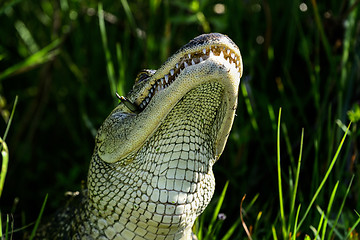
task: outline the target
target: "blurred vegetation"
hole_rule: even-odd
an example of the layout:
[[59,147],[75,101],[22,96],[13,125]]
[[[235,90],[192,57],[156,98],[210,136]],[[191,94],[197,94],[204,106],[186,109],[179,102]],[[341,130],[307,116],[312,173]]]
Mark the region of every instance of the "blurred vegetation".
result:
[[[320,185],[337,150],[349,122],[353,121],[337,160],[307,217],[297,231],[302,240],[307,233],[313,239],[321,222],[328,227],[327,237],[358,239],[360,203],[359,128],[360,110],[360,40],[359,1],[353,0],[306,1],[246,0],[199,0],[101,1],[61,0],[57,1],[1,0],[0,5],[0,93],[1,135],[5,131],[16,96],[18,100],[14,117],[6,140],[10,155],[4,190],[0,200],[2,219],[16,229],[34,222],[39,214],[44,197],[49,194],[44,214],[50,214],[63,203],[65,191],[78,191],[85,180],[92,151],[96,130],[117,103],[115,91],[124,94],[131,88],[137,72],[144,68],[156,69],[176,50],[191,39],[205,32],[220,32],[228,35],[241,49],[244,62],[244,75],[242,79],[236,120],[225,151],[214,169],[217,185],[216,193],[205,215],[212,216],[221,192],[228,180],[227,192],[220,210],[222,227],[216,229],[218,236],[222,236],[237,223],[231,239],[246,239],[246,233],[240,222],[240,205],[243,195],[247,196],[243,203],[242,217],[254,239],[276,238],[286,232],[282,221],[288,221],[292,233],[295,214],[294,203],[299,212],[299,221]],[[280,106],[282,110],[280,130],[280,150],[284,216],[280,213],[278,186],[277,157],[277,117]],[[304,134],[297,200],[292,204],[292,197],[303,128]],[[328,213],[324,224],[322,212]]]

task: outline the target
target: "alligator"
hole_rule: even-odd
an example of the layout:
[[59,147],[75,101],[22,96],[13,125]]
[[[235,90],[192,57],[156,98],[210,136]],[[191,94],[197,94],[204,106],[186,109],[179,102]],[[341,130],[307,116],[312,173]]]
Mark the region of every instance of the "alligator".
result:
[[121,100],[119,104],[110,114],[99,129],[95,139],[95,146],[88,173],[87,186],[47,223],[39,231],[38,237],[44,239],[124,239],[128,240],[149,239],[191,239],[193,222],[205,209],[213,196],[215,185],[215,180],[212,168],[223,151],[232,126],[237,105],[239,83],[243,69],[242,59],[238,46],[228,37],[219,33],[212,33],[198,36],[182,47],[157,70],[143,70],[137,76],[132,90],[124,97],[118,96]]

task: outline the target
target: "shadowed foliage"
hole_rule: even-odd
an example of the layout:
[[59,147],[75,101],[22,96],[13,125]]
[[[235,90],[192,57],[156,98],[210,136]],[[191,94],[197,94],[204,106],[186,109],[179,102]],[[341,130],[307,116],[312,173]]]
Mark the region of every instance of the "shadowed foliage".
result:
[[[223,155],[214,167],[217,189],[211,204],[194,228],[201,239],[220,239],[234,229],[229,239],[246,239],[247,235],[240,221],[240,203],[246,193],[246,197],[242,205],[242,217],[253,239],[290,238],[316,194],[316,200],[296,232],[302,240],[307,233],[313,239],[317,234],[322,239],[349,237],[355,239],[359,231],[360,193],[359,163],[360,75],[359,1],[353,0],[308,1],[244,0],[215,1],[211,0],[192,1],[168,0],[132,1],[122,0],[118,1],[70,0],[47,1],[5,0],[0,2],[0,135],[4,134],[16,96],[19,100],[6,140],[9,151],[8,169],[0,203],[3,229],[18,229],[35,222],[47,194],[47,202],[43,215],[49,215],[65,202],[64,192],[79,190],[84,185],[97,129],[118,102],[115,92],[123,95],[130,89],[137,74],[143,68],[157,69],[169,56],[195,36],[209,32],[220,32],[228,35],[240,48],[244,63],[244,74],[241,82],[238,110],[233,129]],[[351,126],[340,152],[336,155],[350,120]],[[331,163],[335,164],[317,196],[317,191],[325,177]],[[282,195],[279,194],[279,168],[281,172]],[[277,129],[279,125],[279,150],[277,154]],[[278,126],[278,113],[281,106],[281,122]],[[15,239],[21,239],[23,232],[18,231]],[[220,211],[217,207],[219,199],[223,200]],[[228,192],[221,195],[225,184]],[[301,151],[301,166],[297,160]],[[31,233],[33,225],[25,229]],[[299,176],[297,188],[295,176]]]

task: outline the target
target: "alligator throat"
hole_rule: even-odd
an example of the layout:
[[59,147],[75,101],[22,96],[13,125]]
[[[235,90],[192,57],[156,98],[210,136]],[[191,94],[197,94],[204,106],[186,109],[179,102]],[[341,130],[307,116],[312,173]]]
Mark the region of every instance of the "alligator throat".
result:
[[48,224],[48,229],[57,229],[53,232],[46,232],[48,239],[58,238],[65,239],[191,239],[191,229],[195,220],[204,210],[212,198],[215,187],[215,181],[212,168],[223,151],[232,126],[237,105],[238,89],[242,72],[242,61],[239,49],[227,36],[216,33],[196,37],[181,48],[157,70],[144,70],[138,75],[132,90],[124,97],[119,97],[122,101],[109,115],[100,128],[96,137],[94,152],[91,161],[88,176],[87,189],[57,216],[54,221]]

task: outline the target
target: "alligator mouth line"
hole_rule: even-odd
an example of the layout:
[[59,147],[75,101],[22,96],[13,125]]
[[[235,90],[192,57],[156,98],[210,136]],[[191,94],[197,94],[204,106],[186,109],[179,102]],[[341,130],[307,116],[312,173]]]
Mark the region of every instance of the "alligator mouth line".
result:
[[[181,48],[156,70],[145,70],[138,75],[134,86],[127,98],[119,96],[121,103],[111,114],[104,123],[102,128],[107,130],[100,130],[97,138],[99,157],[107,163],[114,163],[139,150],[155,132],[178,103],[187,96],[191,96],[190,91],[198,89],[208,83],[218,83],[222,89],[218,111],[222,111],[222,121],[217,122],[217,132],[214,138],[213,151],[216,160],[222,153],[232,125],[236,110],[239,84],[243,69],[242,57],[238,48],[229,38],[221,34],[214,33],[196,37]],[[219,97],[212,89],[208,89],[208,98]],[[198,97],[194,96],[194,103],[198,104]],[[205,107],[208,106],[206,102],[202,101]]]
[[[242,67],[241,57],[236,53],[232,50],[226,47],[220,45],[216,45],[208,48],[203,48],[201,51],[192,53],[185,54],[173,68],[163,77],[154,81],[154,82],[144,95],[147,96],[139,103],[139,99],[136,100],[132,107],[137,107],[139,112],[145,109],[145,108],[156,93],[168,87],[177,77],[185,68],[198,64],[204,61],[213,56],[219,56],[223,58],[229,62],[233,67],[237,69],[241,75]],[[126,105],[130,105],[128,101]]]

